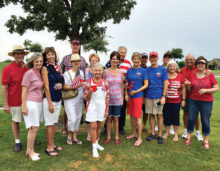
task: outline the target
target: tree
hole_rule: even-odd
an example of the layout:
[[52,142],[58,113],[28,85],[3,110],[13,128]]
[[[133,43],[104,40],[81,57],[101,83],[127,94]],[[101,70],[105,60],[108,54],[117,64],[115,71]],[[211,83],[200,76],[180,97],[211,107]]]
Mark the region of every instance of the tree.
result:
[[23,44],[26,50],[28,50],[30,52],[42,52],[43,50],[43,48],[41,44],[37,43],[31,43],[33,42],[29,40],[25,40]]
[[105,47],[109,44],[108,43],[105,39],[103,35],[102,37],[97,37],[96,39],[85,45],[84,44],[84,49],[85,51],[89,51],[90,49],[94,49],[97,54],[98,51],[107,53],[108,49]]
[[181,48],[172,48],[172,51],[171,49],[170,53],[172,57],[176,62],[177,59],[181,59],[185,56],[182,54],[183,52]]
[[185,66],[185,62],[183,61],[177,61],[177,62],[179,69],[181,69]]
[[[103,23],[109,20],[112,20],[114,24],[120,23],[121,20],[125,19],[129,19],[130,14],[132,9],[136,4],[136,0],[37,0],[33,1],[29,0],[5,0],[0,3],[0,7],[6,6],[12,3],[16,5],[20,4],[27,15],[25,17],[12,15],[5,25],[9,30],[10,33],[17,33],[22,35],[28,30],[38,31],[45,30],[47,27],[48,32],[55,32],[55,40],[64,40],[68,39],[71,40],[76,38],[80,40],[82,45],[90,44],[87,48],[93,48],[97,37],[101,37],[105,36],[106,28]],[[102,43],[103,47],[107,46]]]

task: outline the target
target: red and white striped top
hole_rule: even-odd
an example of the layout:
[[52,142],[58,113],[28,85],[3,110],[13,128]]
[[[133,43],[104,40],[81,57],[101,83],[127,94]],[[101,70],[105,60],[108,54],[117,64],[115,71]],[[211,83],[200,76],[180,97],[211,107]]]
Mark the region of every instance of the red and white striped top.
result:
[[121,77],[121,71],[122,70],[118,69],[118,73],[116,75],[112,75],[109,69],[107,69],[106,72],[106,82],[108,83],[109,91],[109,105],[116,106],[122,105],[122,93],[121,80],[122,82]]
[[124,60],[120,65],[120,68],[124,74],[124,79],[126,76],[127,72],[132,66],[129,60],[125,59]]

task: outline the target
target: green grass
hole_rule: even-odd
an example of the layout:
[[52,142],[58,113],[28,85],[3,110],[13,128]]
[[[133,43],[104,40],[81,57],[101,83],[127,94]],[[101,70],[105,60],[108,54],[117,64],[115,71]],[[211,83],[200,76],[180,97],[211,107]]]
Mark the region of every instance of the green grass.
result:
[[220,75],[220,70],[212,70],[213,73],[216,74]]
[[[193,135],[192,138],[192,143],[189,147],[184,145],[184,140],[180,138],[179,142],[172,142],[172,136],[165,140],[163,145],[158,145],[156,141],[152,142],[146,142],[145,139],[140,147],[134,147],[133,145],[135,140],[126,140],[126,136],[120,136],[121,145],[116,147],[112,140],[109,145],[105,146],[105,150],[99,153],[101,158],[96,159],[92,159],[91,144],[86,141],[86,133],[85,124],[80,126],[81,133],[77,137],[84,142],[82,146],[74,144],[70,146],[65,143],[67,137],[62,137],[60,134],[60,130],[58,127],[55,139],[56,145],[60,145],[65,149],[56,157],[50,157],[44,153],[47,145],[45,134],[45,128],[43,124],[41,126],[37,136],[37,139],[41,141],[41,145],[35,147],[35,151],[41,154],[41,160],[39,161],[33,162],[25,156],[26,140],[27,132],[23,122],[20,127],[21,129],[20,135],[23,149],[20,153],[15,153],[12,151],[14,143],[13,135],[11,129],[11,117],[0,109],[0,170],[74,170],[124,170],[179,170],[219,170],[220,166],[220,114],[220,92],[214,94],[215,97],[211,120],[210,150],[205,150],[202,145],[202,142],[198,142]],[[126,125],[126,132],[131,134],[131,125],[127,116]],[[183,132],[183,124],[181,119],[181,125],[179,133],[179,137]],[[100,144],[103,144],[106,137],[102,135]],[[143,138],[150,134],[148,133],[143,133]],[[217,78],[219,85],[220,83],[220,78]],[[149,123],[147,127],[149,131]],[[181,117],[182,119],[182,111],[181,113]]]

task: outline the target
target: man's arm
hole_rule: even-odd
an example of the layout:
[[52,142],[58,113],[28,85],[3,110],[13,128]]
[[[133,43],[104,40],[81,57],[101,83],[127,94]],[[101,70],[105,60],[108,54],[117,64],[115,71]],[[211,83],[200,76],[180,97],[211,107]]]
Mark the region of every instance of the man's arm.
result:
[[8,85],[2,85],[2,96],[4,104],[4,111],[9,114],[10,113],[10,109],[8,103]]
[[163,94],[160,101],[161,101],[161,104],[165,104],[165,97],[167,92],[168,86],[168,80],[167,80],[163,82]]

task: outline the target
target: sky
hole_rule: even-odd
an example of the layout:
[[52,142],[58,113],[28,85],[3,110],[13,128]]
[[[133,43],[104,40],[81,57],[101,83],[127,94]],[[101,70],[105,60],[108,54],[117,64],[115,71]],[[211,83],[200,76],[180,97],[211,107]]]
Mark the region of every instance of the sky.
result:
[[[101,59],[101,64],[105,64],[108,60],[111,52],[118,49],[119,46],[126,46],[128,50],[126,58],[130,60],[133,52],[145,52],[149,54],[152,51],[157,51],[159,55],[159,63],[162,64],[162,57],[165,52],[174,48],[182,48],[184,56],[189,53],[193,53],[197,57],[201,55],[210,60],[214,58],[220,58],[220,0],[137,0],[137,4],[132,11],[129,20],[124,20],[119,24],[112,24],[112,20],[103,24],[107,26],[107,31],[106,33],[109,44],[107,47],[109,50],[106,54],[98,53]],[[20,6],[11,5],[0,9],[0,61],[7,59],[13,59],[7,55],[9,53],[14,45],[23,44],[24,40],[28,39],[35,43],[37,42],[43,45],[43,47],[54,47],[61,61],[65,55],[71,54],[70,44],[66,41],[55,41],[54,34],[46,31],[35,32],[31,31],[27,31],[24,35],[20,36],[16,33],[10,34],[4,25],[11,15],[23,15],[23,12]],[[85,56],[87,63],[89,55],[95,51],[84,52],[82,49],[82,56]]]

